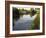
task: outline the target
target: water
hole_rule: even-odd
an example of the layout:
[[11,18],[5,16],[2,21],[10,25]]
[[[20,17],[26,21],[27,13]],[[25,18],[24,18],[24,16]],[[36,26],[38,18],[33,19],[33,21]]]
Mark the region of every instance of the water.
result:
[[31,28],[31,25],[36,16],[36,15],[31,17],[30,15],[24,15],[22,16],[21,16],[19,20],[15,21],[14,19],[14,30],[28,30],[29,28],[30,26]]

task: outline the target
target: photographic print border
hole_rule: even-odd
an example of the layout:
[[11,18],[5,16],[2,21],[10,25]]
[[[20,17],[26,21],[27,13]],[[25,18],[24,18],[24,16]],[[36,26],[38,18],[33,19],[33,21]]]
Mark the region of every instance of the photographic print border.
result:
[[[42,14],[43,16],[42,10],[42,6],[32,5],[26,5],[14,4],[10,4],[10,34],[17,34],[28,33],[37,33],[42,32]],[[12,20],[13,16],[13,15],[12,11],[13,7],[16,8],[14,7],[18,8],[22,8],[20,7],[25,8],[40,8],[40,12],[39,10],[40,14],[40,18],[39,23],[40,21],[39,27],[41,28],[37,29],[27,30],[21,30],[17,31],[13,30],[15,31],[11,30],[13,29],[13,24],[12,26],[13,22],[13,18]],[[36,13],[35,16],[37,16]],[[35,28],[37,27],[36,25]],[[31,26],[33,26],[32,24]],[[20,19],[21,19],[21,18],[20,17]],[[21,20],[21,22],[22,22],[22,21]],[[24,25],[23,24],[23,26],[24,26]],[[19,26],[18,25],[18,27],[19,27]],[[30,26],[30,28],[31,28],[31,27]]]
[[[44,3],[39,3],[35,2],[37,3],[33,2],[26,2],[14,1],[5,1],[5,37],[15,37],[22,36],[26,36],[39,35],[44,35],[45,33],[45,28],[44,30],[45,26],[45,7]],[[42,10],[43,14],[43,23],[42,21],[43,24],[42,29],[42,33],[29,33],[17,34],[10,34],[10,4],[14,4],[27,5],[34,5],[43,6],[43,12]]]

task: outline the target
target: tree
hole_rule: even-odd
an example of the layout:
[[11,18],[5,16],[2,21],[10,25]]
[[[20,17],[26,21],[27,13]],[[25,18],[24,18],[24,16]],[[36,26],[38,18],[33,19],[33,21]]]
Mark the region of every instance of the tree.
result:
[[33,16],[38,12],[32,8],[31,11],[31,16]]
[[17,8],[13,8],[13,19],[14,19],[18,20],[20,17],[19,10]]

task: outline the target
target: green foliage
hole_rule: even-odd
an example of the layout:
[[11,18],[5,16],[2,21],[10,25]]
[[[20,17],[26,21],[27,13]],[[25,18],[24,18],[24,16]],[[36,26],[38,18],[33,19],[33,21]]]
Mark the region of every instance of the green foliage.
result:
[[[36,13],[37,15],[37,24],[39,30],[40,28],[40,13]],[[36,23],[35,25],[34,20],[29,28],[29,30],[34,30],[36,26],[35,27]]]

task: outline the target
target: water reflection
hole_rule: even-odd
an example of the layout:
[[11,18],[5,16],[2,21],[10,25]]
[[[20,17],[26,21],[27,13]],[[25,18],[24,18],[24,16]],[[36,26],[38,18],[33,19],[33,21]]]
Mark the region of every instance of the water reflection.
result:
[[22,15],[24,16],[19,16],[21,17],[17,20],[18,21],[14,20],[14,30],[28,30],[36,16],[37,15],[32,16],[32,17],[29,15]]

